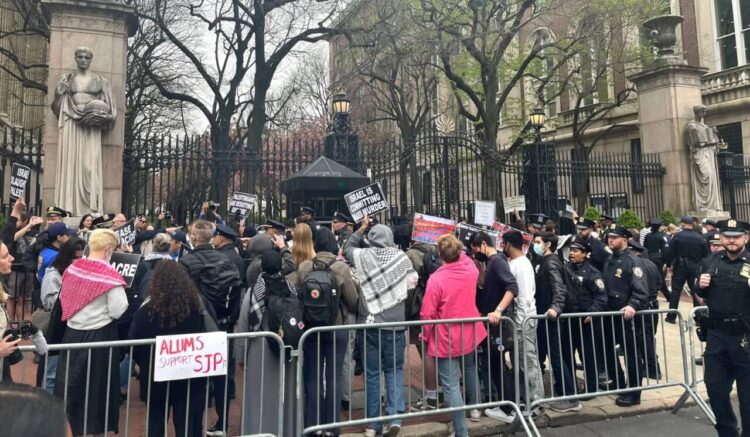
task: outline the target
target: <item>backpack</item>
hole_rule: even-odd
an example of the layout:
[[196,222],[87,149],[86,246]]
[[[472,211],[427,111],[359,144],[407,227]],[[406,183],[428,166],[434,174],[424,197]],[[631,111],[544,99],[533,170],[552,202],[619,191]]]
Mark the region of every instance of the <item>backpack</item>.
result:
[[[265,305],[266,306],[261,323],[261,330],[274,333],[280,336],[285,345],[297,349],[301,337],[305,326],[303,319],[303,306],[298,296],[287,287],[282,290],[273,290],[266,286]],[[279,353],[279,345],[277,341],[269,338],[268,343],[272,351]]]
[[233,302],[236,301],[241,285],[241,280],[236,267],[229,259],[222,255],[212,262],[207,259],[199,250],[192,253],[201,260],[202,264],[200,271],[200,284],[199,288],[201,293],[213,306],[217,313],[217,318],[220,320],[228,316]]
[[335,288],[335,278],[330,270],[330,266],[324,262],[317,260],[313,260],[313,269],[306,274],[302,282],[301,295],[301,299],[304,311],[302,319],[307,327],[318,327],[331,326],[335,324],[337,314],[339,310],[339,297]]
[[[422,260],[422,270],[423,274],[420,274],[416,287],[408,292],[405,308],[405,314],[406,320],[419,320],[419,317],[426,288],[427,281],[429,277],[440,265],[435,266],[436,262],[442,264],[442,260],[433,252],[419,245],[418,245],[409,250],[413,250],[421,252]],[[416,270],[418,266],[414,266]]]
[[440,267],[444,264],[443,260],[439,256],[437,253],[429,252],[425,252],[423,260],[423,268],[425,280],[425,284],[431,274],[433,274]]

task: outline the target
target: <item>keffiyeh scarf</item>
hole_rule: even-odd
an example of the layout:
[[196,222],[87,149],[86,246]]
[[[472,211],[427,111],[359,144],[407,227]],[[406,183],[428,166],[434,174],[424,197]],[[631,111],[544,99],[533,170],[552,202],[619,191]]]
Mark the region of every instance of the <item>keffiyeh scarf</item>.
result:
[[297,294],[293,285],[278,273],[264,278],[265,274],[261,274],[252,290],[251,296],[250,309],[248,319],[248,324],[251,332],[257,332],[260,330],[266,305],[266,296],[267,290],[266,280],[269,281],[268,287],[281,287],[285,284],[289,289],[292,294]]
[[412,273],[416,274],[407,256],[397,248],[372,248],[356,249],[353,253],[357,274],[368,311],[372,317],[394,307],[406,299],[409,286],[407,279]]
[[98,297],[118,286],[126,287],[126,283],[120,274],[105,261],[93,260],[83,258],[77,260],[66,269],[63,275],[62,284],[59,297],[62,308],[62,321],[68,320],[79,311]]

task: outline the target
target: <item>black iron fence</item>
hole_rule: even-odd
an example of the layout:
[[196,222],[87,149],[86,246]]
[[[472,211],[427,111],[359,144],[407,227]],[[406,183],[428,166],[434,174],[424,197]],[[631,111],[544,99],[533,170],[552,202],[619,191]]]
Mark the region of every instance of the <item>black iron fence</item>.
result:
[[723,208],[730,212],[731,216],[739,219],[746,220],[750,217],[750,156],[725,152],[720,152],[717,157],[720,180],[720,188]]
[[10,176],[13,163],[21,164],[29,167],[31,171],[25,192],[25,201],[29,212],[35,215],[40,215],[42,210],[42,188],[43,168],[42,129],[20,129],[4,127],[0,129],[0,181],[0,202],[2,206],[2,214],[7,215],[11,209],[10,196]]

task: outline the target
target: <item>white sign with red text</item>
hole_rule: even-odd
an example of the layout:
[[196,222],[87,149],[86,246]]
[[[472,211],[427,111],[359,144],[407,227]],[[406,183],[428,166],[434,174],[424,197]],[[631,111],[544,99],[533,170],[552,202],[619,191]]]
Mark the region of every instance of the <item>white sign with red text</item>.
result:
[[226,332],[221,331],[216,332],[161,336],[156,336],[154,370],[154,381],[157,382],[223,375],[227,374],[228,353]]

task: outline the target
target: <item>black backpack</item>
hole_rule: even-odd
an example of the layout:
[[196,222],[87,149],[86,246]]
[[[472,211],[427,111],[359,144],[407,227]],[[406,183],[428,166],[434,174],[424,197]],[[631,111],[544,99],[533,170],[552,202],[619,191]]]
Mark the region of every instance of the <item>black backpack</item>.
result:
[[[261,330],[274,333],[280,336],[286,346],[290,346],[295,349],[297,348],[305,326],[303,319],[303,309],[302,304],[298,296],[287,287],[284,287],[280,290],[274,290],[266,285],[265,306],[266,306],[261,323]],[[268,342],[271,349],[278,354],[279,351],[279,344],[270,338]]]
[[301,298],[304,310],[303,320],[307,327],[320,327],[331,326],[335,324],[337,314],[339,310],[339,297],[335,287],[335,278],[330,270],[330,266],[324,262],[317,260],[313,260],[313,269],[307,273],[302,282],[301,294]]
[[428,277],[436,271],[443,265],[443,261],[437,253],[429,252],[425,252],[423,260],[423,268],[425,281],[430,278]]
[[200,272],[200,292],[213,306],[217,313],[218,320],[228,316],[232,305],[238,298],[242,282],[236,267],[229,259],[224,256],[218,257],[215,261],[211,262],[199,250],[192,253],[197,256],[202,262],[202,266]]

